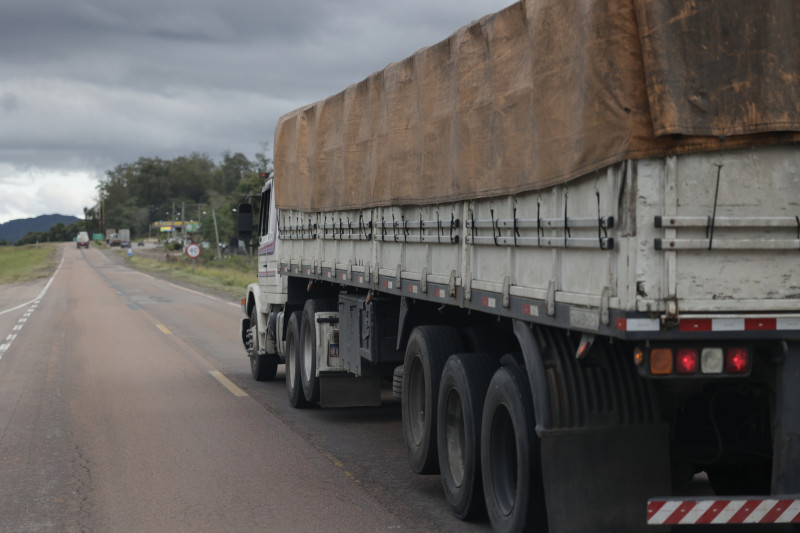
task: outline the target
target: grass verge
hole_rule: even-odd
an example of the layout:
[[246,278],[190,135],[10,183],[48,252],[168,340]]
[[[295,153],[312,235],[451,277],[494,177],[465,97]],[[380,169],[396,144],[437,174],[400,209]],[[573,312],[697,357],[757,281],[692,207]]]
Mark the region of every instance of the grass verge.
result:
[[0,284],[30,281],[51,275],[56,268],[56,250],[59,243],[41,243],[19,246],[0,246]]
[[187,258],[183,257],[168,261],[137,255],[131,256],[124,255],[126,263],[133,268],[153,274],[179,283],[183,282],[213,291],[238,300],[245,296],[247,285],[255,281],[256,277],[256,268],[254,260],[236,257],[202,264],[194,264]]

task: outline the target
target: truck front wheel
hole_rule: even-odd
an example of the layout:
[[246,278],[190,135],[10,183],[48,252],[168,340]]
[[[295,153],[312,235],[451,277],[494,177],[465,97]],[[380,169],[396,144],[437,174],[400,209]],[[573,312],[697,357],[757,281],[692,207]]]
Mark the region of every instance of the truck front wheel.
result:
[[408,342],[404,360],[404,374],[402,388],[402,411],[403,433],[410,464],[416,474],[434,474],[439,473],[436,430],[436,409],[438,400],[440,380],[445,362],[451,354],[464,351],[458,332],[455,328],[444,326],[419,326],[412,331]]
[[498,369],[491,380],[484,404],[481,435],[481,462],[485,500],[493,531],[500,532],[547,531],[547,524],[541,468],[540,441],[534,430],[535,423],[531,393],[524,367],[512,362]]
[[299,364],[300,352],[300,329],[301,313],[295,310],[290,316],[287,327],[286,340],[285,371],[286,383],[286,387],[290,404],[292,407],[299,408],[305,407],[307,404],[302,388],[300,380]]
[[257,310],[255,305],[251,311],[250,320],[250,335],[248,347],[248,355],[250,359],[250,364],[252,377],[257,381],[273,381],[275,378],[279,359],[277,354],[266,354],[258,350],[258,341]]

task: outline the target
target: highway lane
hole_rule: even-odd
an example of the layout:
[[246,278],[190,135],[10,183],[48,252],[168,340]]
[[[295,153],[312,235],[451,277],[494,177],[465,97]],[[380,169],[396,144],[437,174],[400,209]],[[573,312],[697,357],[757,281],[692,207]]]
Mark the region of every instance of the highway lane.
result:
[[324,452],[300,438],[296,432],[224,376],[226,368],[237,365],[247,369],[236,331],[239,310],[231,304],[187,291],[120,266],[98,250],[81,251],[62,246],[64,262],[0,361],[0,502],[0,531],[374,531],[411,528],[385,509]]
[[[0,286],[0,531],[387,531],[488,532],[488,522],[466,523],[455,520],[446,505],[438,476],[416,476],[410,471],[404,454],[399,403],[386,389],[381,408],[293,409],[287,403],[282,366],[274,383],[253,382],[237,330],[241,314],[238,304],[186,289],[126,268],[122,259],[93,248],[84,252],[64,245],[64,260],[49,286],[46,281]],[[697,527],[678,531],[783,531],[787,529]],[[701,484],[697,494],[708,492]]]

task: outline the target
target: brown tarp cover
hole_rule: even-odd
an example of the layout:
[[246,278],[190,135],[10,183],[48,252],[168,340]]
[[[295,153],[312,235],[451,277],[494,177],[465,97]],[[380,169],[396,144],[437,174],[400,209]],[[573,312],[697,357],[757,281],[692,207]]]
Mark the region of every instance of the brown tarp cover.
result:
[[284,209],[327,210],[398,204],[435,203],[527,191],[555,185],[621,160],[670,154],[725,149],[758,144],[800,141],[800,9],[796,0],[525,0],[462,28],[443,41],[389,66],[338,94],[283,116],[276,129],[274,158],[277,206]]

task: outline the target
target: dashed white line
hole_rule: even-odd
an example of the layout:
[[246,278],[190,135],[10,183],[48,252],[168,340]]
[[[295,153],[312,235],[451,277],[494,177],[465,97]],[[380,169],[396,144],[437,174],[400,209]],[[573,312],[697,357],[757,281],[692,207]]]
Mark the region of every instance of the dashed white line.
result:
[[[37,307],[39,303],[46,293],[62,266],[64,261],[63,256],[56,270],[35,300],[20,305],[0,312],[2,314],[30,305],[30,307],[23,316],[19,319],[17,324],[12,329],[12,331],[20,332],[24,324]],[[7,352],[17,335],[16,333],[12,333],[6,338],[6,342],[0,345],[0,359],[2,359],[3,355]]]

